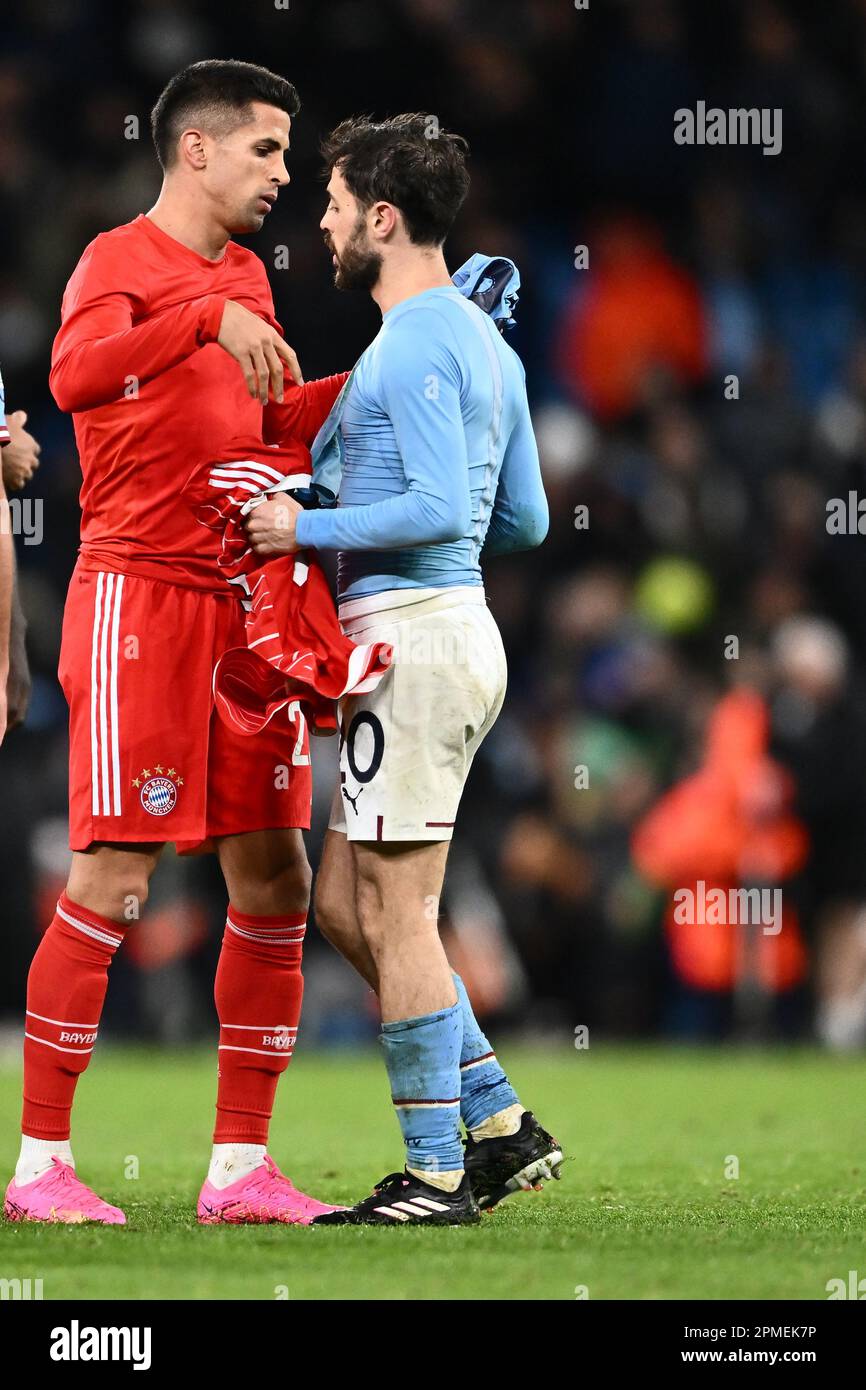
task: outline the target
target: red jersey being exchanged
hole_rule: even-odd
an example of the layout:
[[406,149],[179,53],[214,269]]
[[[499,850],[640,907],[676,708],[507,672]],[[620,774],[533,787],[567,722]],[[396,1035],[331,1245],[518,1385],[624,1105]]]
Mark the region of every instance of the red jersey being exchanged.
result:
[[234,436],[246,433],[278,444],[295,437],[310,442],[346,378],[345,373],[297,387],[286,372],[284,404],[269,403],[265,409],[249,395],[240,365],[217,342],[225,301],[231,299],[252,311],[281,333],[263,263],[254,253],[230,240],[221,259],[211,261],[172,238],[142,214],[129,223],[96,237],[84,252],[63,294],[60,328],[53,347],[50,386],[59,408],[72,414],[83,476],[80,569],[109,571],[213,591],[226,587],[217,567],[220,536],[198,524],[188,507],[178,503],[178,493],[197,462],[215,459]]

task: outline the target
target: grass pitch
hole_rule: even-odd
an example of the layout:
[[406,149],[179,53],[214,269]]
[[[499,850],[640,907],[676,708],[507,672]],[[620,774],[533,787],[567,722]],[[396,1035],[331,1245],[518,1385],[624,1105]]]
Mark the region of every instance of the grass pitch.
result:
[[[803,1049],[776,1053],[596,1047],[585,1052],[507,1048],[500,1054],[522,1097],[561,1141],[567,1158],[562,1183],[510,1198],[473,1229],[199,1228],[194,1205],[208,1159],[215,1081],[212,1054],[102,1049],[79,1086],[74,1137],[78,1172],[103,1195],[126,1209],[126,1229],[0,1224],[0,1278],[42,1278],[45,1299],[573,1299],[585,1290],[589,1299],[827,1299],[826,1283],[855,1269],[866,1276],[866,1058],[832,1058]],[[282,1083],[270,1152],[299,1186],[322,1198],[348,1202],[368,1193],[374,1181],[401,1165],[401,1147],[380,1056],[310,1055],[301,1050]],[[4,1185],[17,1153],[20,1068],[8,1060],[0,1069],[0,1165]]]

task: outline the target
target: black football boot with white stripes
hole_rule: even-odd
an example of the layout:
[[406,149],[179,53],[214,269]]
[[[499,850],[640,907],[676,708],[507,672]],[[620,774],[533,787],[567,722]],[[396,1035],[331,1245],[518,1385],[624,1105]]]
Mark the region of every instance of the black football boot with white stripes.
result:
[[477,1141],[469,1135],[465,1141],[464,1166],[478,1205],[483,1210],[489,1210],[513,1192],[534,1190],[548,1180],[560,1178],[563,1155],[559,1145],[541,1126],[530,1111],[524,1111],[518,1131],[511,1135]]
[[351,1207],[326,1213],[314,1218],[312,1225],[372,1225],[399,1226],[413,1224],[430,1226],[474,1224],[480,1221],[480,1212],[466,1174],[455,1192],[449,1193],[424,1182],[408,1172],[389,1174],[379,1182],[370,1196]]

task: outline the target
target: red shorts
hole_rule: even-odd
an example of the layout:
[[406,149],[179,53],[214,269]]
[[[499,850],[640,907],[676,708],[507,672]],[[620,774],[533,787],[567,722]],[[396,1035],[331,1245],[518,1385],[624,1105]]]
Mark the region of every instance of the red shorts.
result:
[[274,827],[309,828],[311,805],[311,768],[306,724],[297,706],[281,712],[261,734],[245,737],[227,729],[215,711],[212,689],[213,666],[226,649],[244,644],[244,614],[236,595],[206,592],[139,577],[79,568],[73,574],[65,606],[59,676],[70,710],[70,847],[82,851],[95,842],[175,842],[180,853],[208,849],[211,838]]

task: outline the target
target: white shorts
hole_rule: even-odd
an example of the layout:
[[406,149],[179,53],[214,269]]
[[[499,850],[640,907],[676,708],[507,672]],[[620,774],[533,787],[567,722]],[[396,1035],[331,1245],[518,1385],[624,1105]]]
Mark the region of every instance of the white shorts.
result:
[[451,839],[459,803],[474,755],[499,714],[506,692],[507,668],[501,637],[480,585],[390,591],[341,603],[338,615],[346,635],[359,642],[384,641],[394,645],[393,664],[373,692],[345,698],[340,707],[340,778],[331,811],[330,828],[346,834],[350,841],[435,841]]

